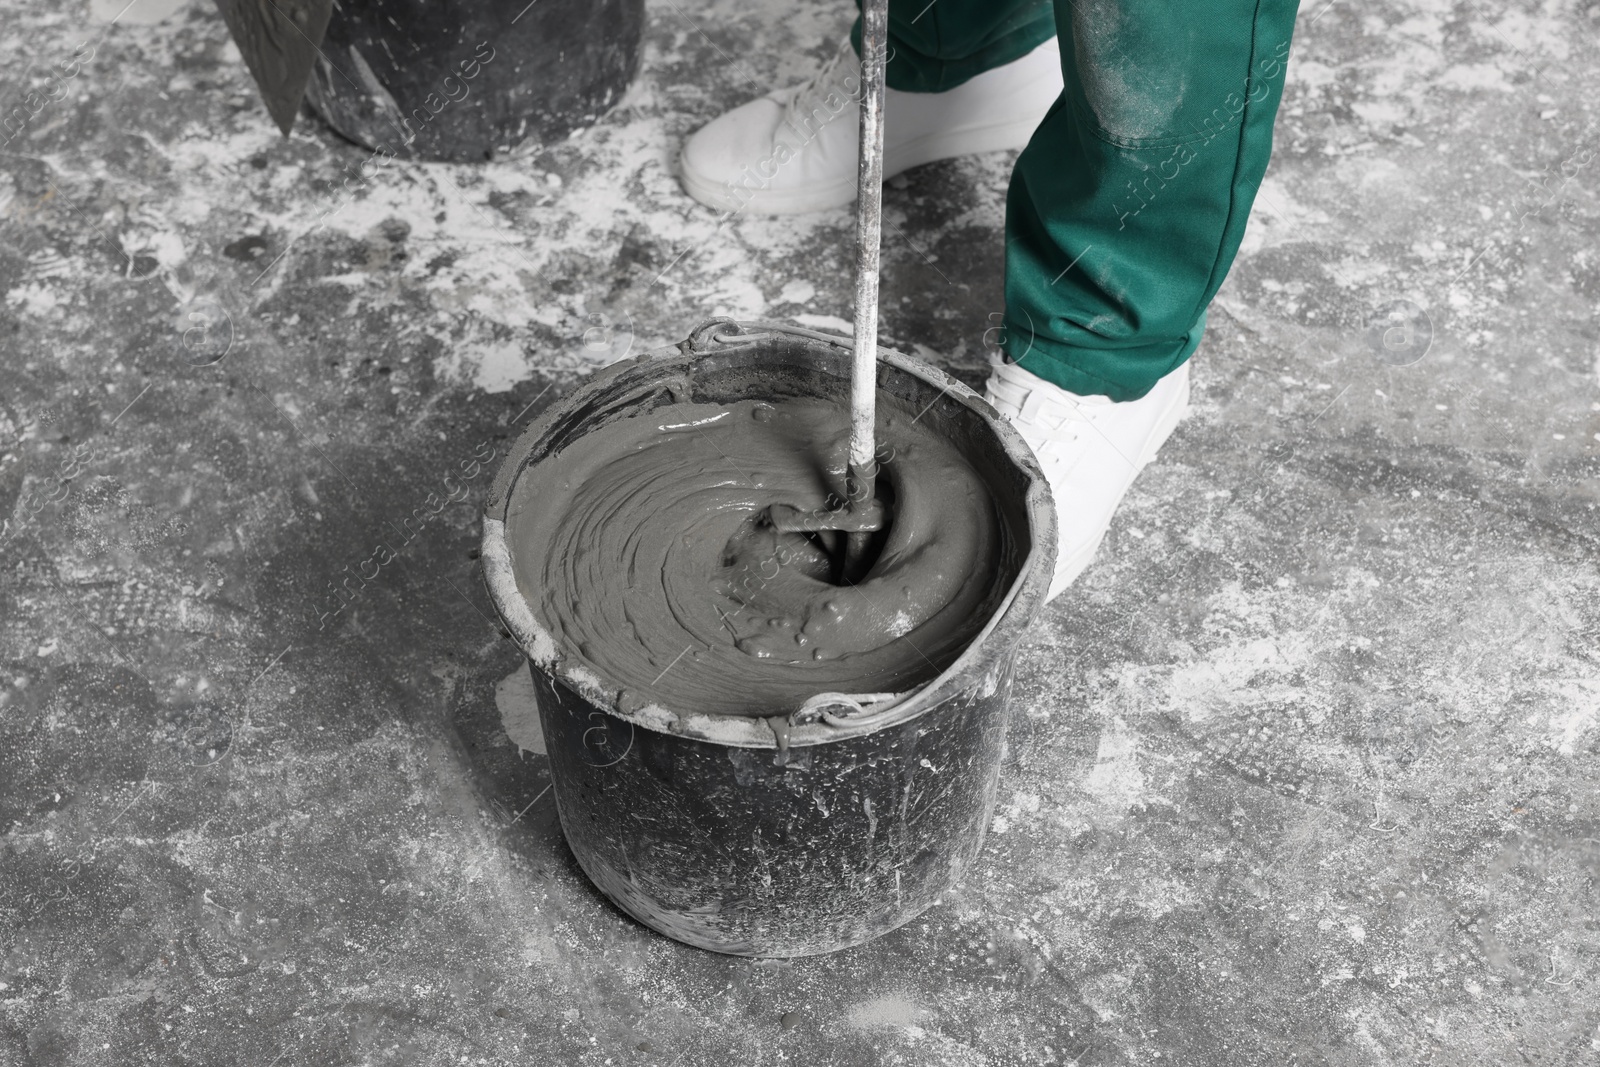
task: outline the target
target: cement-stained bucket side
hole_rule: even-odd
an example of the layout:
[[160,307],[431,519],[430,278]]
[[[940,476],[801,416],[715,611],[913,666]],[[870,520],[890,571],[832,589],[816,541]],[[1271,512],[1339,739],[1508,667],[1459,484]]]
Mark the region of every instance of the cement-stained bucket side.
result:
[[512,488],[524,469],[607,420],[684,400],[729,402],[759,396],[842,395],[848,383],[849,346],[846,340],[777,325],[720,320],[703,325],[683,344],[605,369],[546,411],[519,439],[499,472],[486,509],[483,560],[493,602],[532,664],[557,805],[570,846],[593,883],[628,913],[670,937],[715,951],[752,956],[793,956],[831,951],[871,939],[918,915],[959,879],[980,849],[992,808],[1009,711],[1007,699],[1015,647],[1045,598],[1054,562],[1055,519],[1048,488],[1027,445],[980,397],[930,366],[897,353],[882,352],[879,384],[950,427],[982,470],[1013,534],[1011,580],[982,630],[954,662],[920,688],[885,701],[880,694],[831,694],[789,710],[783,746],[767,716],[708,715],[656,705],[618,710],[614,688],[563,648],[530,608],[529,590],[519,589],[504,526]]

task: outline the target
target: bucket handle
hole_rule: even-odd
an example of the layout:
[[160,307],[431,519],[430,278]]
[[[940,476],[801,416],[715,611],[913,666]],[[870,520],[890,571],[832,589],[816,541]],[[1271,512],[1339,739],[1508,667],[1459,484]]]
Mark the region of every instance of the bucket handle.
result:
[[891,711],[900,704],[906,693],[849,694],[837,692],[824,692],[809,698],[789,715],[790,725],[803,725],[821,720],[835,726],[856,725],[872,721]]
[[751,339],[752,335],[748,334],[737,320],[725,317],[706,320],[695,327],[678,347],[686,354],[700,354],[719,344],[724,345],[729,343],[731,337],[737,337],[742,340]]

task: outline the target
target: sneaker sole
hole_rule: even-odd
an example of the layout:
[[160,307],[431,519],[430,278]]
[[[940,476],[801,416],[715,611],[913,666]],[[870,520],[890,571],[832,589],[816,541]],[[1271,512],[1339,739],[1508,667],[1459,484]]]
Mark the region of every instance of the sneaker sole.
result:
[[[751,195],[741,203],[727,182],[718,183],[694,171],[680,153],[680,175],[685,191],[700,203],[718,210],[765,215],[803,214],[845,206],[856,200],[857,181],[854,175],[836,181],[788,190],[744,189]],[[907,170],[941,160],[991,152],[1015,150],[1025,146],[1038,122],[1014,122],[930,134],[900,146],[885,156],[885,181]]]
[[[1145,466],[1155,459],[1156,455],[1189,411],[1190,383],[1186,373],[1181,389],[1158,419],[1156,425],[1124,490],[1123,496]],[[1109,519],[1092,543],[1078,550],[1063,564],[1059,561],[1047,601],[1053,600],[1062,593],[1077,579],[1093,560],[1111,524]]]

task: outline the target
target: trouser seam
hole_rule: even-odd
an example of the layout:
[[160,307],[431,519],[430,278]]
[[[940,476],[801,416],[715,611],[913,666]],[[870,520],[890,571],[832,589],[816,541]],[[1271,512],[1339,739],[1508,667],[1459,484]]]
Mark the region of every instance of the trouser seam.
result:
[[[1239,173],[1244,164],[1246,139],[1256,102],[1251,99],[1251,80],[1256,69],[1262,0],[1257,0],[1252,17],[1251,42],[1244,86],[1245,104],[1241,112],[1234,164],[1230,174],[1228,197],[1228,209],[1217,244],[1212,266],[1208,272],[1202,293],[1213,292],[1220,283],[1216,277],[1237,209]],[[1210,299],[1202,295],[1191,317],[1197,317],[1209,303]]]

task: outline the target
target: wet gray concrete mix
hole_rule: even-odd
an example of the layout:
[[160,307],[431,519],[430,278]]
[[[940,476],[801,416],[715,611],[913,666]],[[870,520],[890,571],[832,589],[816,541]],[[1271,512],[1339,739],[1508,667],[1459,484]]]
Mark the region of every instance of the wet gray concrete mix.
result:
[[953,444],[915,411],[885,394],[876,416],[880,528],[862,542],[861,575],[844,574],[845,548],[839,529],[817,536],[779,530],[771,519],[774,506],[821,519],[835,513],[843,496],[850,438],[849,407],[821,398],[674,404],[605,424],[523,471],[510,497],[505,523],[518,587],[563,652],[597,673],[625,713],[656,702],[681,715],[699,713],[782,716],[822,693],[904,694],[929,681],[961,654],[1000,607],[1016,568],[1003,568],[1001,515],[978,472]]
[[[1596,3],[1308,5],[1300,19],[1272,168],[1195,364],[1196,409],[1131,491],[1092,569],[1040,618],[1019,659],[1014,720],[988,845],[968,879],[922,918],[871,945],[830,957],[776,963],[715,957],[662,940],[622,917],[586,884],[562,842],[537,741],[513,744],[500,723],[528,691],[520,655],[495,624],[474,554],[488,477],[522,426],[594,367],[669,341],[713,313],[831,327],[849,317],[851,213],[719,220],[677,191],[671,160],[683,136],[730,105],[805,76],[848,23],[840,4],[652,3],[642,79],[593,130],[524,158],[478,166],[382,165],[308,118],[280,140],[210,5],[159,0],[59,5],[19,0],[0,30],[0,518],[0,1064],[631,1064],[1577,1065],[1600,1057],[1600,790],[1600,367]],[[978,385],[1000,298],[1005,154],[916,169],[886,188],[882,339]]]

